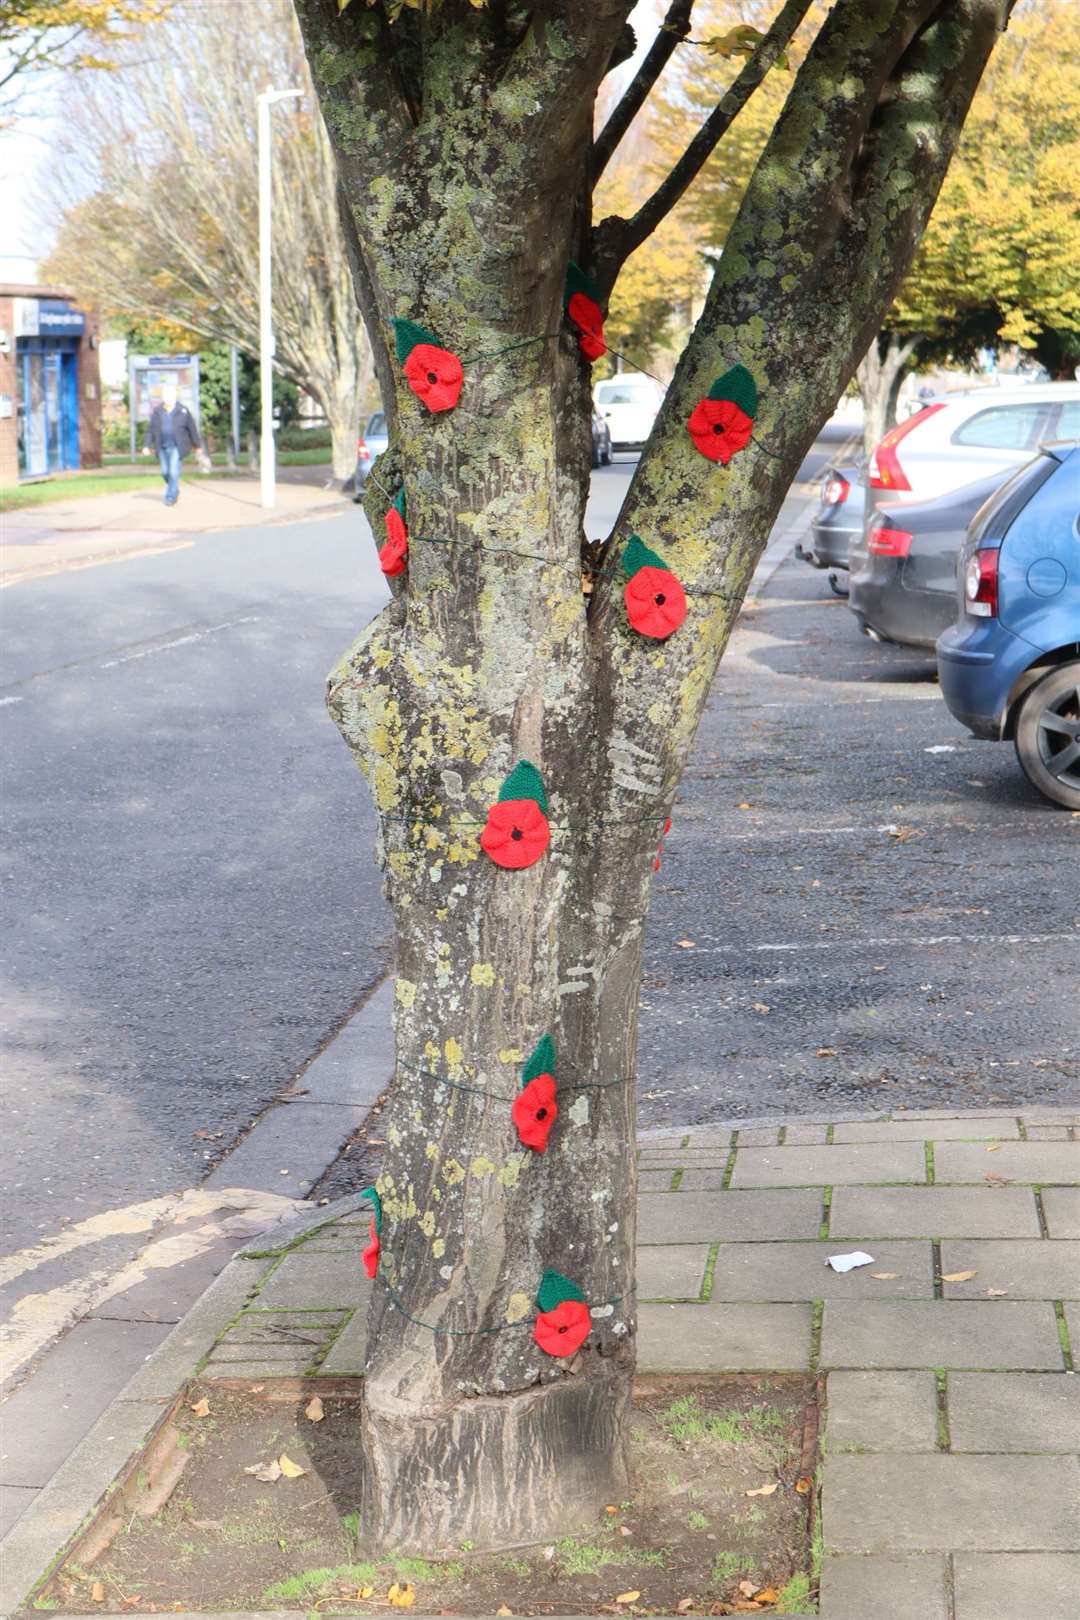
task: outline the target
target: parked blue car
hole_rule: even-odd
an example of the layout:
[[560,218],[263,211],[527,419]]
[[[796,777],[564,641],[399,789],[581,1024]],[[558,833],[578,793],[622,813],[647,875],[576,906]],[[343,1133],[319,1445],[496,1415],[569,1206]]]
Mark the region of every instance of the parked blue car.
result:
[[974,516],[958,561],[958,619],[936,642],[941,690],[950,711],[979,738],[1013,740],[1020,765],[1034,786],[1049,800],[1073,810],[1080,810],[1080,443],[1049,445],[1008,479]]

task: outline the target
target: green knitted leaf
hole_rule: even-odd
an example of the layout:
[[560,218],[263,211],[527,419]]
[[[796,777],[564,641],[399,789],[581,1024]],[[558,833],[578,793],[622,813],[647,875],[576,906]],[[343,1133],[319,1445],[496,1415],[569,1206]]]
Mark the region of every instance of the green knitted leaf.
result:
[[371,1204],[374,1212],[376,1235],[381,1237],[382,1219],[382,1208],[380,1196],[374,1187],[367,1187],[361,1194],[362,1200]]
[[541,1074],[549,1074],[554,1075],[556,1059],[554,1042],[550,1034],[545,1034],[538,1043],[522,1072],[522,1087]]
[[393,500],[391,504],[398,512],[404,523],[406,520],[406,496],[404,486],[402,486]]
[[520,760],[505,780],[498,795],[499,802],[521,799],[531,799],[537,802],[542,811],[546,816],[548,809],[547,799],[541,774],[535,766],[526,760]]
[[555,1270],[547,1270],[543,1275],[537,1295],[537,1301],[540,1311],[545,1313],[554,1309],[560,1304],[568,1300],[584,1301],[585,1297],[577,1285]]
[[709,391],[708,398],[714,400],[728,400],[734,403],[752,419],[756,416],[758,405],[758,397],[756,383],[748,369],[741,365],[736,365],[727,371],[715,381]]
[[582,292],[599,305],[600,299],[598,288],[592,279],[582,271],[574,261],[569,261],[567,268],[564,292],[564,304],[568,304],[571,297],[576,293]]
[[398,361],[403,364],[414,347],[422,343],[430,344],[439,348],[438,339],[425,328],[409,320],[395,318],[393,322],[395,337],[395,342]]
[[664,569],[668,566],[660,556],[645,546],[637,535],[632,535],[624,551],[622,558],[622,566],[628,577],[632,577],[642,568],[648,566]]

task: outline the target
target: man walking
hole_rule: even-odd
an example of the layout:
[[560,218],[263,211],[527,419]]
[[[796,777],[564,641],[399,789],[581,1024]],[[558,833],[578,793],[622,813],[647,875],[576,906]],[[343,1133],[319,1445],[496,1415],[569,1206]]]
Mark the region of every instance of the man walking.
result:
[[153,408],[141,453],[147,455],[154,451],[158,454],[162,477],[165,482],[165,504],[170,507],[178,500],[181,462],[191,450],[201,448],[202,441],[194,418],[184,405],[178,401],[175,384],[167,383],[163,387],[162,400]]

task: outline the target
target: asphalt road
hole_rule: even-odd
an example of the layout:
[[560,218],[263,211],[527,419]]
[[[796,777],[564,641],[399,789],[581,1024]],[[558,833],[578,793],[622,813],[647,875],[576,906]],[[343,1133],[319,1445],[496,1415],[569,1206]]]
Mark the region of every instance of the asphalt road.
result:
[[772,1114],[822,1114],[902,1107],[964,1107],[1073,1102],[1080,1094],[1080,919],[1076,906],[1080,820],[1038,798],[1019,771],[1010,745],[974,741],[952,718],[938,694],[932,658],[879,645],[860,635],[845,603],[832,595],[824,575],[790,559],[740,621],[720,669],[679,796],[649,919],[639,1063],[642,1126]]
[[325,674],[387,594],[355,507],[329,519],[194,537],[187,548],[23,582],[4,594],[3,703],[3,1067],[7,1140],[17,1148],[4,1208],[3,1249],[19,1249],[67,1221],[189,1186],[337,1028],[385,969],[390,934],[371,851],[374,822],[366,790],[323,706]]
[[[3,1250],[19,1250],[71,1221],[191,1185],[344,1021],[386,969],[391,935],[370,850],[374,823],[366,791],[322,705],[324,674],[386,594],[354,507],[326,519],[194,538],[185,549],[27,581],[5,594],[0,693],[4,722],[3,1066],[7,1125],[18,1152],[5,1206]],[[935,694],[927,664],[865,642],[820,575],[792,562],[735,633],[684,785],[650,921],[642,1027],[642,1124],[904,1101],[955,1103],[1059,1097],[1076,1088],[1076,925],[1062,873],[1077,822],[1034,801],[1004,748],[964,741]],[[614,517],[633,466],[625,459],[595,475],[589,528],[598,534]],[[809,456],[778,528],[791,522],[833,445],[823,439]],[[873,829],[886,823],[914,828],[900,839]],[[952,944],[918,944],[940,934],[965,936]],[[1008,932],[1016,944],[971,943]]]

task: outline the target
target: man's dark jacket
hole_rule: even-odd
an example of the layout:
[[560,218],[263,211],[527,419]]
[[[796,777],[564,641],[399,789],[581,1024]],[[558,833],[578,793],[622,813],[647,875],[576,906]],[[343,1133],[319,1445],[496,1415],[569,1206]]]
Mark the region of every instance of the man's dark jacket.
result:
[[[201,447],[202,441],[194,418],[184,405],[178,401],[173,414],[173,426],[177,446],[181,460],[192,450]],[[164,407],[159,403],[153,410],[147,427],[144,445],[155,453],[160,451],[162,442]]]

